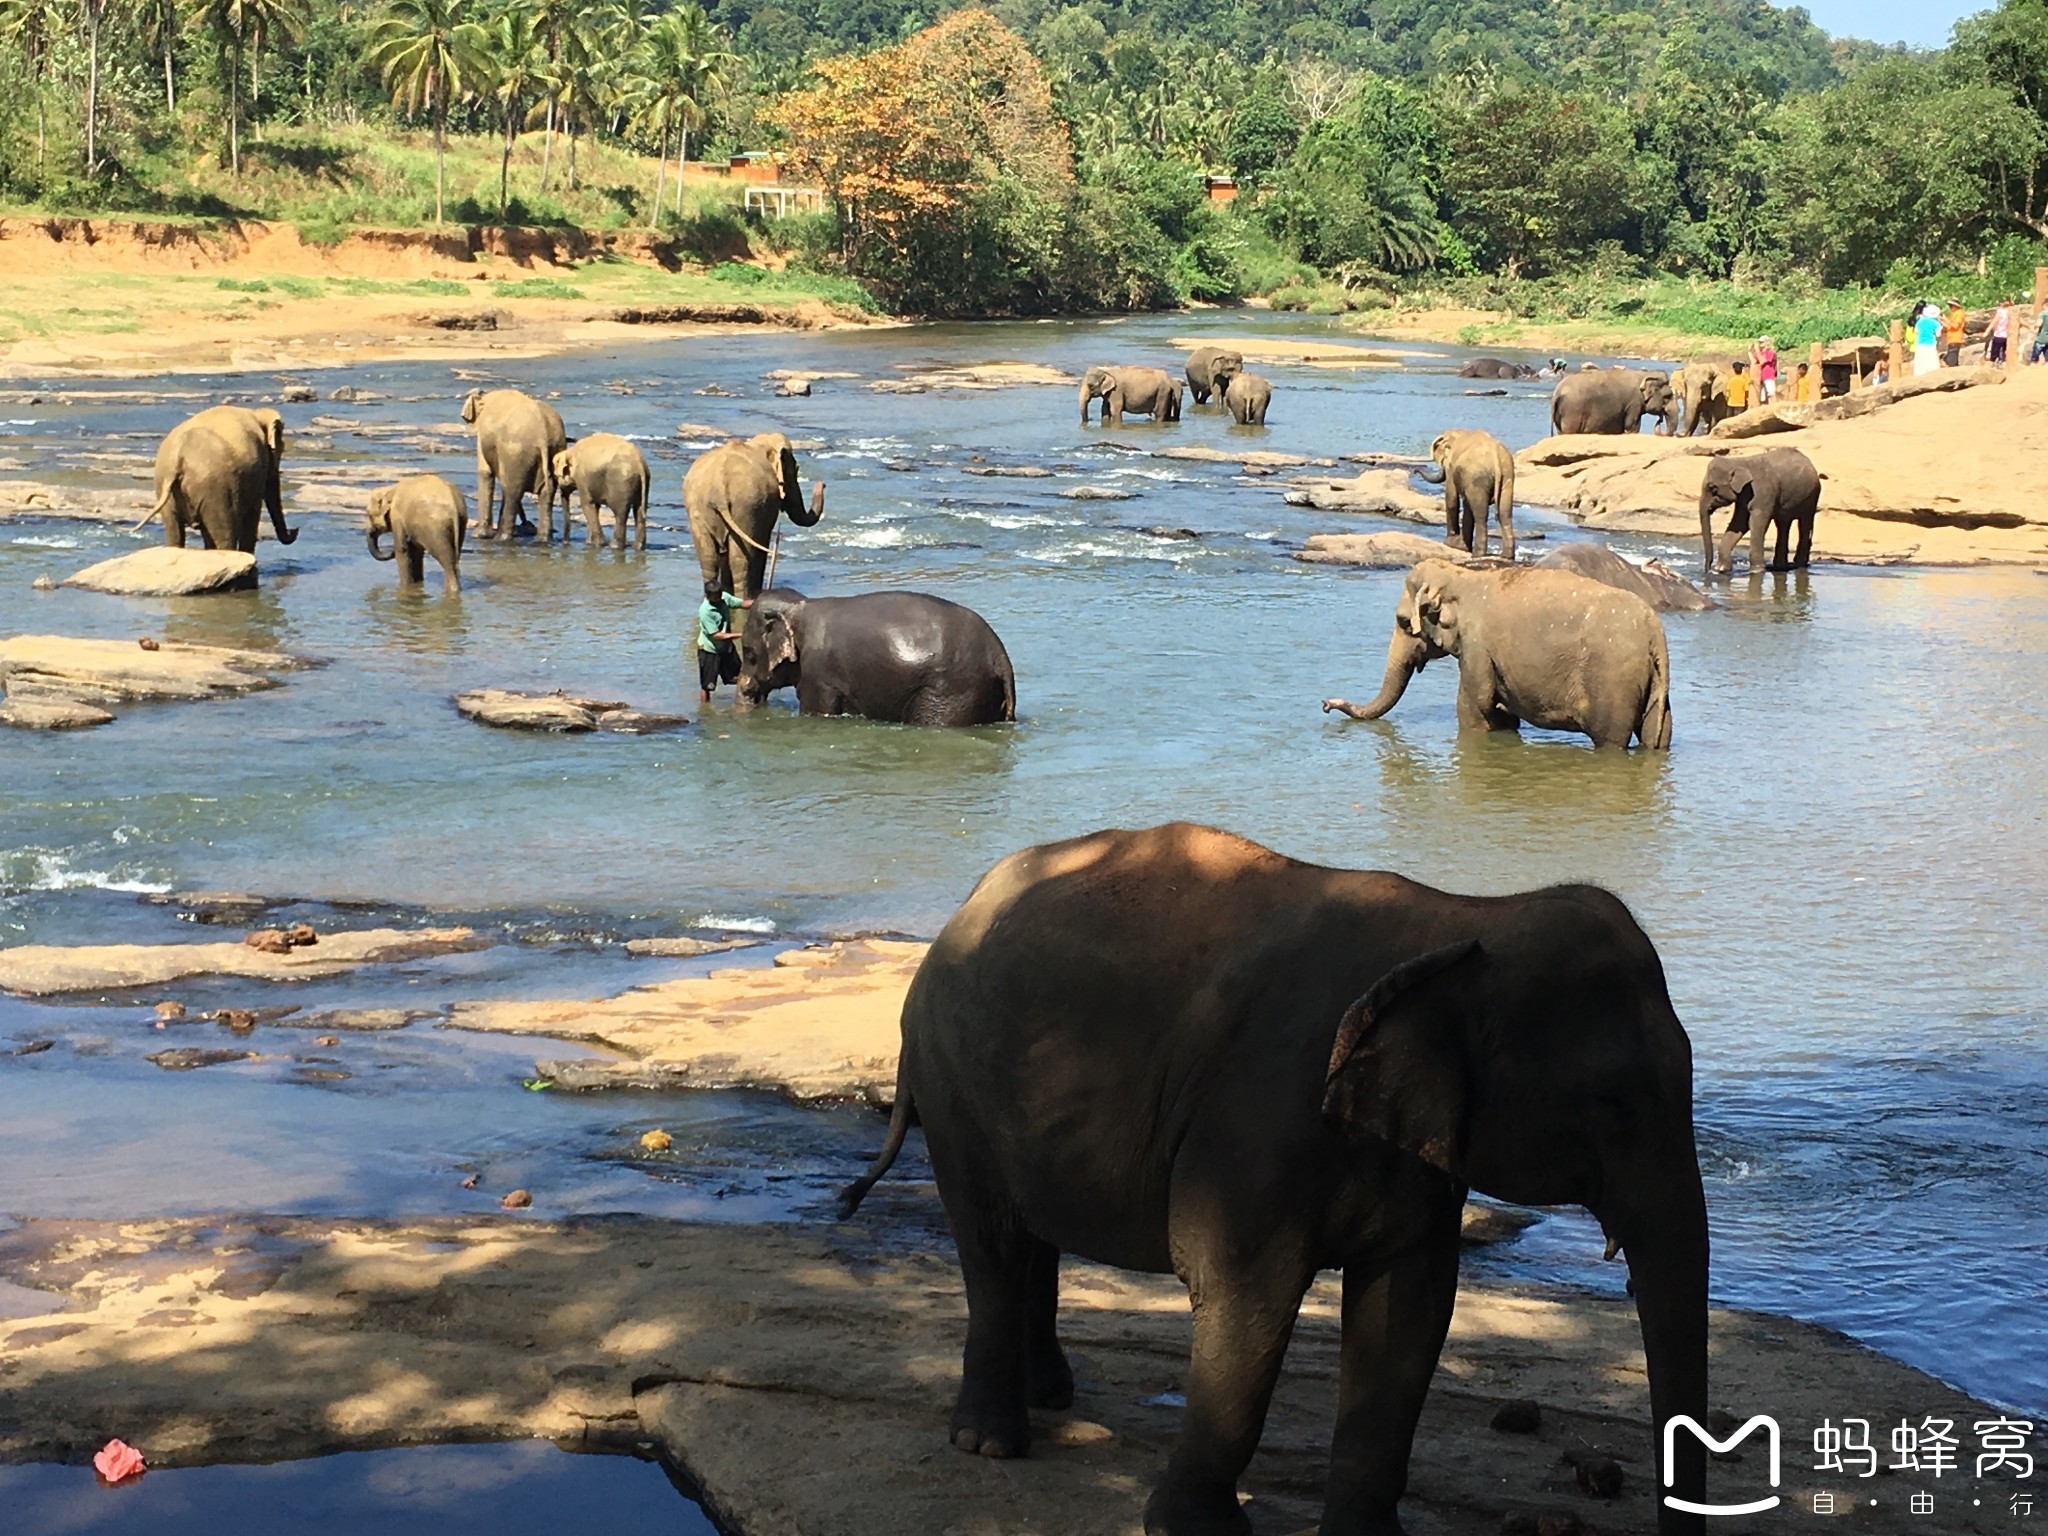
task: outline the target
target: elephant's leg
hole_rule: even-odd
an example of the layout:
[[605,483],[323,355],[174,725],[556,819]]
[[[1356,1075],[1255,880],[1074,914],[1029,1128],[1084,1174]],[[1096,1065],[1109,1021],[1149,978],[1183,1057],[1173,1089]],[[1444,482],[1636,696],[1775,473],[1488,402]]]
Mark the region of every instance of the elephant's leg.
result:
[[[1032,1246],[1042,1247],[1016,1227],[1001,1198],[975,1178],[956,1176],[940,1185],[952,1229],[962,1270],[969,1312],[961,1384],[948,1434],[956,1449],[992,1458],[1024,1456],[1029,1447],[1027,1346],[1031,1327],[1035,1257]],[[935,1145],[931,1153],[935,1168],[956,1161]]]
[[186,509],[183,498],[174,485],[163,515],[163,524],[167,544],[171,547],[186,548]]
[[401,586],[416,587],[423,585],[424,561],[424,549],[421,544],[407,537],[402,537],[398,540],[399,548],[397,552]]
[[1717,541],[1714,568],[1725,575],[1732,572],[1733,550],[1748,530],[1743,524],[1742,519],[1738,517],[1732,521]]
[[1788,559],[1793,520],[1787,515],[1781,515],[1774,519],[1776,531],[1775,553],[1771,569],[1783,571],[1791,567]]
[[510,536],[499,520],[502,516],[497,507],[499,489],[493,469],[480,447],[477,462],[477,510],[478,536],[486,540]]
[[1792,566],[1802,569],[1809,565],[1812,545],[1815,520],[1815,512],[1807,511],[1798,516],[1798,543]]
[[1346,1267],[1343,1290],[1340,1392],[1320,1536],[1398,1536],[1402,1529],[1396,1507],[1406,1488],[1413,1437],[1452,1316],[1457,1292],[1459,1205],[1447,1204],[1429,1216],[1430,1231],[1421,1245],[1380,1270]]
[[445,592],[460,592],[459,561],[457,548],[453,543],[444,541],[434,552],[436,560],[443,573]]
[[1777,521],[1775,506],[1768,506],[1760,503],[1752,507],[1751,514],[1749,552],[1750,570],[1753,576],[1765,570],[1764,553],[1767,536],[1773,523]]
[[1027,1401],[1031,1407],[1063,1411],[1072,1404],[1074,1393],[1072,1370],[1057,1337],[1057,1320],[1060,1253],[1052,1244],[1027,1237],[1026,1360]]
[[1460,499],[1456,484],[1455,477],[1447,474],[1444,487],[1444,503],[1446,527],[1445,543],[1452,546],[1459,541]]
[[735,537],[729,543],[728,562],[736,577],[744,580],[745,586],[731,588],[743,601],[758,595],[763,588],[767,560],[767,556]]
[[1516,559],[1516,544],[1513,526],[1513,509],[1511,501],[1502,501],[1497,503],[1494,510],[1501,540],[1501,553],[1503,558],[1510,562]]
[[[603,535],[600,503],[586,492],[584,502],[587,543],[592,549],[601,546],[604,541]],[[624,517],[621,511],[614,507],[614,547],[623,548]],[[565,494],[563,503],[564,513],[564,541],[567,542],[571,514],[569,501]]]
[[[647,498],[644,488],[636,499],[634,506],[635,538],[635,549],[644,551],[646,547],[647,525]],[[624,533],[622,524],[620,535],[622,542]]]
[[1237,1500],[1237,1483],[1256,1449],[1286,1349],[1312,1270],[1288,1256],[1288,1244],[1239,1240],[1239,1234],[1205,1233],[1207,1251],[1185,1265],[1193,1311],[1193,1343],[1186,1382],[1187,1402],[1181,1432],[1164,1475],[1148,1501],[1143,1524],[1148,1536],[1250,1536],[1251,1527]]

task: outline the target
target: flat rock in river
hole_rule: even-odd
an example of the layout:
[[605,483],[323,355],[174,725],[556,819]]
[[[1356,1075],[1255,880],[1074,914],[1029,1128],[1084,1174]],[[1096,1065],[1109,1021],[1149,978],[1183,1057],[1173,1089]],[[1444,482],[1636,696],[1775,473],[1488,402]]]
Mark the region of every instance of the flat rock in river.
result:
[[108,711],[82,701],[55,696],[45,697],[8,695],[0,698],[0,724],[17,729],[64,730],[87,728],[111,722],[115,717]]
[[592,1000],[461,1001],[449,1012],[447,1027],[548,1036],[600,1044],[619,1054],[611,1058],[539,1064],[542,1077],[572,1078],[577,1086],[753,1087],[780,1091],[802,1100],[858,1097],[881,1103],[893,1098],[903,998],[927,946],[909,942],[861,939],[783,952],[769,965],[725,968]]
[[1293,558],[1306,563],[1354,566],[1379,569],[1411,567],[1423,559],[1443,559],[1462,564],[1475,562],[1479,558],[1434,538],[1391,530],[1366,534],[1314,534]]
[[284,654],[165,641],[146,647],[138,641],[87,639],[45,634],[12,636],[0,641],[0,682],[9,694],[61,695],[101,703],[139,700],[216,698],[278,686],[271,673],[311,666],[307,659]]
[[558,733],[613,732],[627,734],[644,734],[675,729],[689,724],[688,717],[639,711],[620,701],[594,699],[556,691],[542,694],[489,688],[467,691],[453,700],[460,715],[496,728]]
[[384,963],[485,948],[490,942],[467,927],[412,930],[380,929],[322,933],[317,945],[275,953],[234,941],[66,946],[23,945],[0,949],[0,990],[34,996],[110,990],[165,983],[185,977],[220,975],[269,980],[305,980],[339,975],[364,964]]
[[257,564],[254,555],[234,550],[215,550],[157,545],[94,564],[66,578],[61,585],[128,596],[182,596],[252,588],[257,585]]
[[[0,1280],[47,1309],[0,1320],[9,1409],[0,1419],[0,1457],[60,1461],[117,1429],[159,1466],[273,1460],[397,1444],[518,1438],[651,1440],[700,1489],[724,1528],[754,1536],[838,1536],[883,1532],[962,1536],[1132,1536],[1182,1418],[1172,1405],[1188,1366],[1188,1299],[1178,1281],[1064,1258],[1059,1326],[1080,1378],[1071,1410],[1034,1413],[1031,1457],[1001,1462],[949,1450],[946,1423],[958,1383],[966,1304],[950,1245],[920,1252],[889,1211],[936,1204],[898,1171],[852,1224],[691,1225],[625,1215],[562,1221],[498,1210],[501,1189],[479,1188],[475,1213],[427,1220],[196,1217],[129,1221],[29,1218],[0,1233]],[[1649,1536],[1656,1524],[1656,1462],[1640,1333],[1628,1300],[1464,1280],[1415,1442],[1404,1518],[1417,1533],[1466,1536],[1565,1507],[1589,1516],[1606,1536]],[[1969,1426],[1995,1411],[1825,1329],[1758,1313],[1712,1310],[1713,1404],[1810,1425],[1853,1404],[1894,1406]],[[1252,1527],[1268,1534],[1313,1530],[1320,1508],[1339,1373],[1340,1281],[1325,1275],[1308,1292],[1244,1487]],[[1560,1471],[1560,1445],[1597,1447],[1631,1468],[1621,1496],[1592,1506]],[[1917,1536],[1927,1525],[1900,1491],[1854,1511],[1859,1536]],[[1981,1536],[2013,1527],[2003,1496],[1979,1508],[1958,1492],[1938,1528],[1948,1536]],[[1503,1400],[1535,1401],[1556,1432],[1504,1437],[1488,1426]],[[1767,1487],[1757,1454],[1713,1467],[1713,1493],[1727,1500]]]

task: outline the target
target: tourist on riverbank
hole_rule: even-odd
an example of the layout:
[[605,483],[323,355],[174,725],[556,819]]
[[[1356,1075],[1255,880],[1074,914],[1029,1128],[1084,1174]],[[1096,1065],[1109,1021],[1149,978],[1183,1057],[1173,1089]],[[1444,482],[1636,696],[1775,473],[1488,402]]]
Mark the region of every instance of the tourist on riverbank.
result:
[[2038,319],[2036,331],[2030,344],[2026,360],[2029,363],[2038,363],[2048,359],[2048,306],[2044,306]]
[[720,683],[736,683],[739,676],[739,661],[735,644],[739,637],[732,625],[731,614],[737,608],[747,607],[732,593],[722,591],[716,582],[706,582],[697,616],[698,633],[699,703],[708,703]]
[[1941,328],[1940,313],[1932,300],[1924,301],[1914,317],[1914,346],[1912,372],[1917,376],[1933,372],[1940,366],[1939,343]]
[[1795,403],[1810,403],[1819,400],[1819,377],[1812,370],[1810,364],[1803,362],[1797,365],[1794,384],[1794,394],[1793,398]]
[[1728,416],[1744,413],[1753,401],[1754,381],[1747,371],[1746,360],[1736,359],[1731,362],[1731,375],[1725,385],[1725,395]]
[[1990,328],[1987,353],[1987,359],[1992,365],[2003,366],[2007,361],[2011,320],[2010,303],[2002,299],[1994,312]]
[[1958,299],[1951,297],[1947,302],[1948,307],[1943,320],[1943,362],[1950,367],[1960,367],[1960,353],[1966,337],[1967,325],[1967,313]]
[[1773,340],[1769,335],[1762,335],[1751,349],[1750,360],[1756,387],[1756,397],[1759,404],[1768,405],[1775,400],[1778,366],[1778,357]]

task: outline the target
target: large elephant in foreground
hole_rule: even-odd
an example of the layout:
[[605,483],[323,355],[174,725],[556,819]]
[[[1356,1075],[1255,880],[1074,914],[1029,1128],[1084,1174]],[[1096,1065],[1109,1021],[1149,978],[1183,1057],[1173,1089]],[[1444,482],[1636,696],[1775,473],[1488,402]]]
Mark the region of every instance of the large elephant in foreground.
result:
[[[1691,1046],[1669,998],[1658,952],[1618,898],[1586,885],[1489,898],[1450,895],[1393,874],[1305,865],[1222,831],[1179,823],[1144,831],[1110,831],[1017,852],[987,873],[929,950],[905,998],[896,1098],[883,1154],[844,1197],[850,1214],[919,1122],[961,1262],[969,1312],[962,1379],[949,1433],[957,1449],[1001,1458],[1026,1452],[1029,1407],[1065,1408],[1076,1389],[1056,1328],[1061,1253],[1183,1278],[1190,1290],[1194,1329],[1179,1439],[1144,1514],[1150,1536],[1250,1536],[1235,1484],[1254,1452],[1303,1294],[1321,1269],[1343,1270],[1342,1371],[1320,1531],[1327,1536],[1396,1536],[1412,1440],[1456,1301],[1461,1210],[1469,1189],[1523,1205],[1585,1205],[1628,1258],[1646,1358],[1654,1432],[1679,1414],[1706,1423],[1708,1227],[1692,1124]],[[1696,1506],[1704,1499],[1705,1447],[1680,1436],[1670,1492]],[[1696,1536],[1702,1517],[1659,1507],[1662,1536]]]
[[609,433],[599,433],[580,439],[553,457],[553,470],[562,497],[565,545],[569,540],[574,496],[581,495],[589,546],[602,543],[601,510],[610,510],[613,520],[613,548],[624,550],[628,522],[636,523],[635,549],[646,547],[646,511],[650,480],[649,467],[640,449],[628,439]]
[[[1748,533],[1750,570],[1761,574],[1766,533],[1775,524],[1777,537],[1773,571],[1809,565],[1822,478],[1810,459],[1796,448],[1773,448],[1760,453],[1716,458],[1707,466],[1698,503],[1704,570],[1728,573],[1732,570],[1734,547]],[[1733,505],[1729,526],[1716,547],[1712,532],[1712,516],[1719,507]],[[1795,524],[1798,530],[1797,552],[1787,562],[1789,536]]]
[[1443,486],[1447,530],[1446,543],[1462,546],[1467,553],[1488,553],[1487,516],[1490,507],[1500,530],[1502,558],[1513,562],[1516,549],[1513,522],[1515,467],[1512,453],[1492,434],[1479,430],[1451,429],[1440,434],[1431,445],[1430,456],[1436,468],[1425,467],[1417,471],[1422,480]]
[[1668,748],[1672,725],[1668,697],[1668,653],[1662,624],[1649,604],[1634,594],[1568,573],[1530,566],[1478,567],[1431,559],[1415,564],[1404,582],[1380,693],[1365,707],[1327,698],[1321,708],[1362,720],[1379,719],[1400,700],[1411,678],[1432,660],[1453,655],[1461,664],[1457,711],[1461,729],[1514,730],[1524,721],[1542,728],[1583,732],[1599,747],[1627,748],[1632,736],[1647,748]]
[[[381,561],[396,561],[400,588],[416,588],[423,584],[424,556],[431,555],[442,570],[445,593],[460,593],[459,561],[467,523],[467,507],[462,491],[439,474],[417,474],[371,492],[366,504],[366,539],[371,556]],[[382,537],[389,535],[393,548],[387,554],[380,545]]]
[[1119,423],[1125,414],[1149,415],[1157,422],[1173,422],[1181,419],[1181,385],[1161,369],[1139,366],[1098,366],[1087,369],[1078,392],[1082,425],[1087,425],[1092,402],[1099,398],[1103,401],[1102,420],[1106,423]]
[[795,687],[801,714],[853,716],[915,725],[972,726],[1015,720],[1016,693],[1011,663],[1003,644],[985,620],[971,609],[927,594],[893,591],[812,600],[791,589],[777,588],[761,594],[740,637],[738,693],[743,705],[759,705],[776,688]]
[[[568,446],[563,420],[552,406],[514,389],[472,390],[464,400],[460,419],[475,426],[478,484],[476,510],[479,538],[507,540],[524,531],[523,498],[533,494],[539,509],[538,535],[543,542],[552,542],[554,510],[558,488],[554,470],[555,457]],[[568,540],[568,519],[565,507],[563,535]]]
[[162,516],[167,545],[185,548],[187,527],[197,527],[207,548],[255,553],[261,518],[266,510],[279,543],[292,544],[299,534],[285,523],[281,506],[280,468],[284,439],[282,418],[275,409],[217,406],[194,414],[164,436],[155,461],[156,502],[143,523]]
[[1563,377],[1553,391],[1550,414],[1551,433],[1637,434],[1645,414],[1668,423],[1674,401],[1668,374],[1663,372],[1616,368],[1585,371]]
[[824,482],[814,483],[808,508],[804,502],[800,470],[790,440],[781,433],[766,433],[729,441],[700,454],[685,475],[682,492],[704,583],[749,602],[761,591],[777,515],[784,515],[798,527],[813,527],[824,514]]
[[1703,431],[1709,432],[1729,415],[1727,388],[1732,371],[1723,363],[1692,363],[1681,369],[1674,382],[1677,409],[1672,420],[1672,431],[1679,436],[1689,437]]
[[1188,389],[1197,404],[1209,404],[1212,395],[1223,396],[1232,376],[1243,371],[1245,359],[1240,352],[1212,346],[1204,346],[1195,349],[1189,356],[1185,369]]

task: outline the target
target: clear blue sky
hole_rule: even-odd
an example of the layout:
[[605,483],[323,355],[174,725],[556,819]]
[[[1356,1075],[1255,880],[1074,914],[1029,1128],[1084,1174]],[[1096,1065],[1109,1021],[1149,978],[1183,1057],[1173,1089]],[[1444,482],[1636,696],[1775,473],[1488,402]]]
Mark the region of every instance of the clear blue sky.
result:
[[1884,43],[1904,42],[1927,47],[1945,46],[1953,23],[1965,15],[1989,8],[1993,0],[1802,0],[1816,24],[1832,35],[1864,38]]

